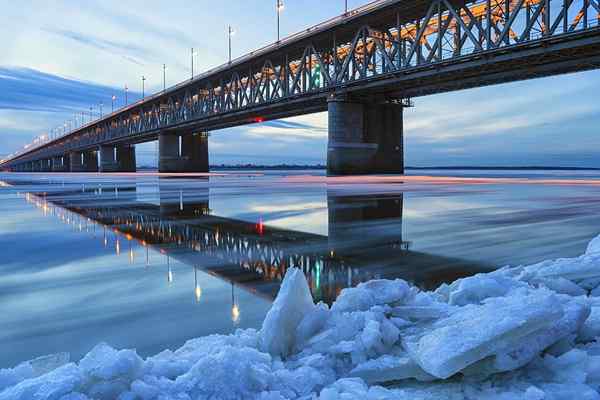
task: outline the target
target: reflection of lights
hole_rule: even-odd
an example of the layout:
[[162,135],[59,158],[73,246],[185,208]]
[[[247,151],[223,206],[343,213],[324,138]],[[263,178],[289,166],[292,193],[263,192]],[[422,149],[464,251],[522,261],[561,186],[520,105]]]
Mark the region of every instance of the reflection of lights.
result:
[[232,321],[235,325],[239,322],[240,316],[240,310],[235,300],[235,294],[234,289],[235,287],[232,281],[232,302],[231,315]]
[[181,212],[182,211],[184,210],[183,199],[183,193],[180,189],[180,193],[179,204],[180,202],[179,206]]
[[236,324],[239,322],[240,315],[240,311],[238,305],[236,304],[235,303],[232,307],[231,314],[233,323]]
[[119,255],[120,255],[120,240],[117,236],[116,244],[115,249],[116,247],[116,254]]
[[197,277],[197,269],[198,268],[194,267],[195,287],[194,292],[196,300],[196,302],[198,302],[199,304],[202,295],[202,291],[198,282]]
[[168,281],[168,282],[170,285],[173,281],[173,273],[171,269],[170,262],[170,257],[168,256],[167,255],[168,273],[168,277],[167,275]]

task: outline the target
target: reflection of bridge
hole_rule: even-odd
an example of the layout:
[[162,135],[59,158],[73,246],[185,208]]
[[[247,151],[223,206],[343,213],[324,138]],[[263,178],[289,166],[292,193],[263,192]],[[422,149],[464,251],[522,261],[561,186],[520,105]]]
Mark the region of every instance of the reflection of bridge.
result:
[[163,172],[205,172],[209,169],[207,131],[324,110],[329,111],[329,137],[328,168],[331,173],[403,172],[402,111],[409,97],[596,68],[600,65],[600,1],[594,0],[380,0],[247,55],[76,129],[63,137],[39,142],[2,164],[1,168],[19,171],[135,171],[134,144],[158,139],[160,146],[159,169]]
[[[273,298],[288,267],[295,266],[304,270],[316,299],[331,302],[342,288],[373,278],[403,278],[427,287],[478,271],[482,266],[456,259],[410,251],[406,242],[402,241],[402,195],[344,196],[328,195],[329,221],[329,237],[314,234],[275,228],[233,219],[209,215],[208,189],[201,195],[195,190],[193,203],[180,202],[179,190],[162,189],[160,206],[130,200],[135,194],[135,187],[119,189],[119,203],[106,205],[107,199],[98,197],[98,189],[90,187],[78,192],[57,191],[30,197],[43,209],[57,207],[53,212],[70,214],[63,220],[75,223],[79,217],[96,222],[128,240],[136,240],[144,246],[155,249],[169,257],[196,267],[268,298]],[[104,194],[112,192],[105,186]]]

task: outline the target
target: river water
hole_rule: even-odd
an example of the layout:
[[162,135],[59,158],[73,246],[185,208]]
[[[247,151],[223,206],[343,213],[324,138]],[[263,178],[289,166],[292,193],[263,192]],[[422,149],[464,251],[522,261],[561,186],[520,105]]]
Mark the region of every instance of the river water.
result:
[[407,176],[328,178],[320,171],[230,171],[174,178],[150,173],[105,175],[99,174],[0,174],[0,369],[41,355],[68,351],[75,361],[101,341],[118,348],[136,348],[143,357],[169,348],[174,350],[190,338],[216,333],[230,333],[239,328],[259,328],[287,268],[297,266],[305,272],[315,300],[331,303],[343,288],[373,278],[401,278],[428,289],[464,276],[508,265],[527,264],[550,258],[576,256],[583,252],[588,241],[600,232],[600,173],[587,171],[415,171]]

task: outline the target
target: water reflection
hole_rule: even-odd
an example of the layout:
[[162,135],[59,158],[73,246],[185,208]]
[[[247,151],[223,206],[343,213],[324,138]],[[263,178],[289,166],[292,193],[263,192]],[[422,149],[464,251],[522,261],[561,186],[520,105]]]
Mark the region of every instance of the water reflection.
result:
[[409,242],[403,239],[403,193],[389,194],[348,195],[334,187],[327,189],[328,221],[328,236],[263,225],[261,218],[255,223],[214,215],[210,207],[211,198],[208,181],[197,181],[191,189],[189,182],[161,179],[158,185],[158,205],[143,200],[135,184],[112,186],[106,184],[88,185],[75,190],[62,187],[50,188],[41,193],[26,193],[24,198],[44,212],[55,216],[64,223],[77,226],[80,232],[91,225],[95,231],[97,224],[103,231],[103,245],[108,248],[109,241],[114,243],[114,251],[118,255],[127,250],[130,264],[135,261],[134,242],[146,250],[146,266],[150,266],[149,250],[155,251],[165,257],[167,284],[172,285],[175,279],[170,258],[194,267],[194,281],[193,292],[196,303],[202,300],[202,290],[198,283],[198,270],[230,282],[232,291],[231,318],[235,324],[240,320],[240,307],[235,298],[236,286],[267,299],[273,299],[286,270],[291,267],[298,267],[304,272],[316,300],[331,303],[342,289],[373,278],[403,278],[425,288],[431,288],[448,281],[486,269],[484,265],[438,255],[412,251]]

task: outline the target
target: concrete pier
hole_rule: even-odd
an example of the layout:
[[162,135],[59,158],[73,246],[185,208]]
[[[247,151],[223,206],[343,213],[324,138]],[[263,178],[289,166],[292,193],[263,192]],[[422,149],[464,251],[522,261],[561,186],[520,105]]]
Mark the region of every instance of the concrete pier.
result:
[[328,175],[378,174],[404,174],[403,143],[403,105],[395,102],[360,102],[338,97],[333,97],[328,100],[329,125],[327,163]]
[[182,173],[186,172],[197,173],[205,173],[209,171],[208,140],[208,132],[199,132],[191,134],[181,134],[161,133],[159,136],[159,172],[164,173]]
[[106,173],[109,172],[136,172],[136,161],[135,146],[131,145],[121,145],[117,146],[109,145],[100,147],[100,172]]
[[69,154],[70,172],[98,172],[98,167],[97,152],[92,150],[88,151],[80,152],[73,152]]
[[69,172],[70,170],[70,160],[68,160],[66,156],[60,156],[58,157],[53,157],[52,160],[52,172]]

